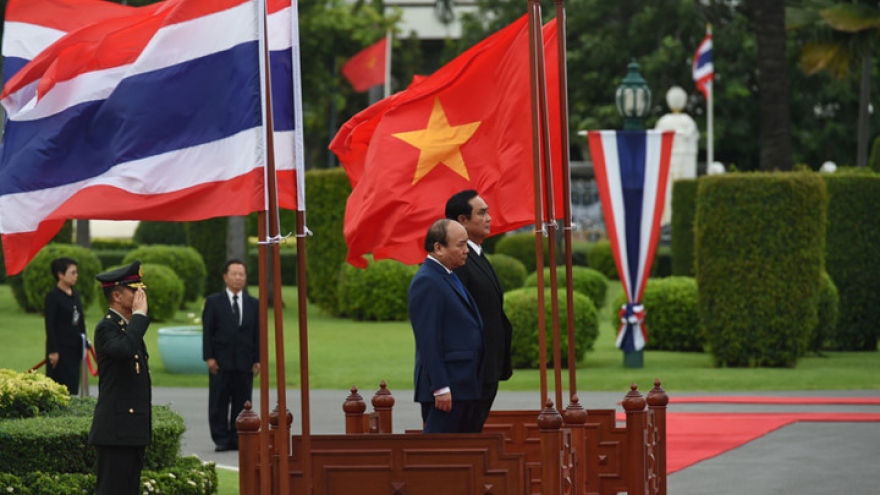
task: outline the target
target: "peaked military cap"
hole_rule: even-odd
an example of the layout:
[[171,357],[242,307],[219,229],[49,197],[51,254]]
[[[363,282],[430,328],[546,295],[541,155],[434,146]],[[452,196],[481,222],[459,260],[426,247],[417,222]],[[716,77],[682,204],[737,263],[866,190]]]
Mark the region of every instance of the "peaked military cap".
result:
[[102,288],[112,287],[120,285],[135,289],[147,287],[142,283],[143,271],[140,261],[136,260],[130,264],[114,270],[97,275],[96,278],[101,284]]

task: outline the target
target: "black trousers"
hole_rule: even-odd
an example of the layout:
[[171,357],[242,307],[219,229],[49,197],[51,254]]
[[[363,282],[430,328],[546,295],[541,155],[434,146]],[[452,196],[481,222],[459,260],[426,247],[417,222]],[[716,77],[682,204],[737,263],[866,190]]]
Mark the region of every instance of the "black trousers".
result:
[[473,423],[473,415],[478,401],[473,400],[469,401],[458,401],[453,399],[452,407],[451,411],[446,412],[436,409],[433,402],[426,402],[420,403],[421,407],[422,416],[424,424],[423,433],[469,433],[473,431],[468,431],[468,425]]
[[53,367],[47,358],[46,367],[46,375],[58,383],[66,386],[71,396],[76,396],[79,392],[81,379],[82,351],[82,347],[75,347],[69,348],[65,347],[59,349],[59,359],[56,366]]
[[498,382],[494,383],[483,383],[481,393],[481,399],[477,401],[474,410],[466,427],[466,432],[473,433],[478,433],[482,432],[484,424],[490,412],[496,396],[498,388]]
[[223,447],[237,447],[238,439],[235,420],[244,407],[245,401],[252,401],[253,373],[232,370],[226,371],[221,370],[215,375],[209,375],[209,390],[208,409],[210,432],[215,445]]
[[97,454],[97,478],[96,495],[137,495],[141,493],[141,473],[144,463],[145,446],[96,446]]

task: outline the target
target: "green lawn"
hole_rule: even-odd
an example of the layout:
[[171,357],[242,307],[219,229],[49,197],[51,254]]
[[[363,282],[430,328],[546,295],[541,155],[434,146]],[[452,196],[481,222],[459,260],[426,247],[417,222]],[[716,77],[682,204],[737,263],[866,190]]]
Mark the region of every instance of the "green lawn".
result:
[[[650,351],[645,353],[645,367],[641,369],[623,368],[621,352],[614,347],[614,330],[608,321],[606,306],[600,317],[600,335],[595,347],[578,366],[578,390],[627,392],[630,383],[637,382],[643,391],[649,388],[655,378],[660,378],[665,389],[672,394],[678,391],[704,391],[880,389],[880,353],[827,353],[827,357],[809,356],[802,358],[795,369],[746,369],[714,368],[708,354]],[[308,318],[310,385],[312,389],[336,389],[344,393],[353,385],[369,393],[384,379],[392,391],[412,389],[413,342],[409,322],[360,322],[330,318],[310,305]],[[41,315],[23,313],[14,302],[9,286],[0,285],[0,357],[0,367],[24,371],[43,358],[44,345],[43,321]],[[198,315],[202,304],[198,302],[179,312],[174,321],[154,322],[147,336],[147,345],[151,352],[152,378],[155,386],[203,387],[207,385],[206,376],[190,375],[173,375],[165,372],[156,346],[157,328],[189,324],[188,312]],[[295,287],[285,287],[283,296],[285,301],[284,331],[286,376],[287,386],[295,388],[299,386],[298,324]],[[502,390],[538,390],[540,381],[538,370],[516,370],[512,379],[502,384]],[[87,325],[90,332],[100,316],[97,304],[87,310]],[[612,300],[621,288],[613,282],[607,300]],[[274,362],[274,337],[270,337],[270,357]],[[275,376],[271,371],[271,381],[274,386]]]

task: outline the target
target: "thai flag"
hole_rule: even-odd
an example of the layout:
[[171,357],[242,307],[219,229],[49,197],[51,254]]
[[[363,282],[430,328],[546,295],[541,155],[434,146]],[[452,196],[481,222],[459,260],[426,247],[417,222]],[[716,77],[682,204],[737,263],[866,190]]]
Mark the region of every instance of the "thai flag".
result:
[[644,321],[645,312],[641,300],[651,269],[659,236],[669,171],[674,132],[644,131],[589,131],[588,140],[607,231],[619,275],[628,301],[620,310],[621,323],[616,342],[617,347],[627,352],[639,351],[644,348],[648,336]]
[[712,36],[711,29],[707,29],[707,33],[695,52],[693,59],[692,68],[693,78],[697,87],[708,100],[710,97],[711,89],[711,85],[714,79],[714,68],[712,60]]
[[[188,221],[260,211],[266,207],[265,174],[266,128],[264,78],[271,71],[275,153],[279,206],[290,209],[302,207],[302,151],[299,80],[298,20],[290,0],[171,0],[135,9],[97,0],[9,0],[3,45],[5,84],[0,98],[8,113],[0,161],[0,225],[8,274],[18,273],[67,219],[154,220]],[[269,33],[269,72],[261,56],[264,22]]]

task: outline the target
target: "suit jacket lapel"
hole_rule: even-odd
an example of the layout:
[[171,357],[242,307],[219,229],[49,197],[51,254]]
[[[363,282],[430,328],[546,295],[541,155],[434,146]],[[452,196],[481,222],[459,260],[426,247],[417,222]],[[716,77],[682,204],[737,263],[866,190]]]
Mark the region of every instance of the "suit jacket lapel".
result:
[[503,291],[495,273],[487,259],[473,251],[472,250],[473,256],[469,253],[469,261],[475,261],[474,265],[488,277],[494,284],[499,294],[503,294]]

